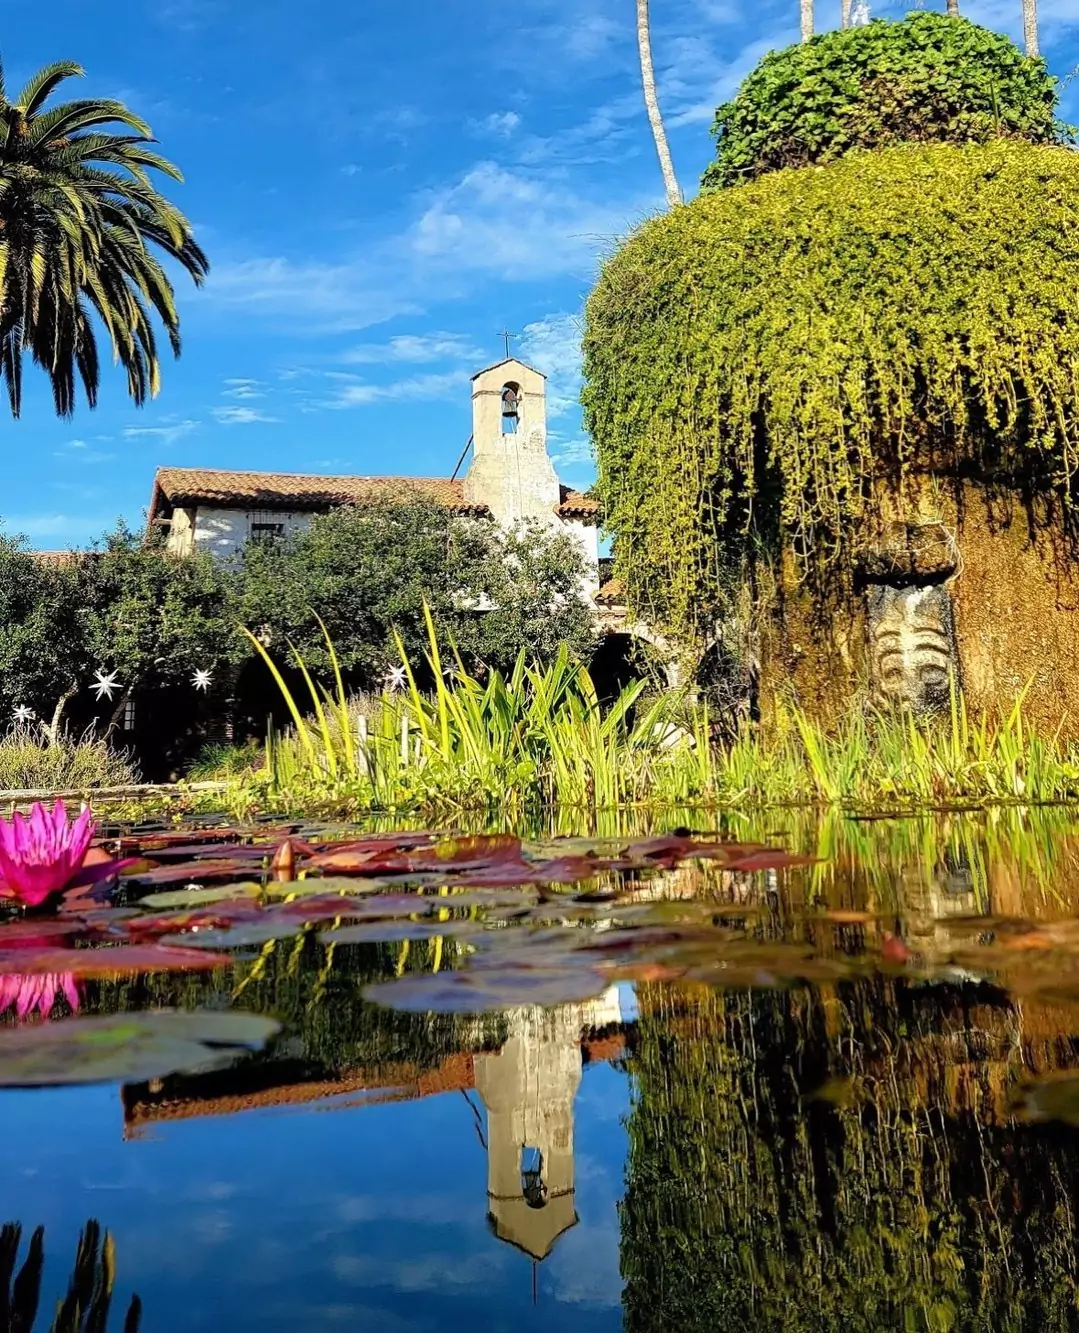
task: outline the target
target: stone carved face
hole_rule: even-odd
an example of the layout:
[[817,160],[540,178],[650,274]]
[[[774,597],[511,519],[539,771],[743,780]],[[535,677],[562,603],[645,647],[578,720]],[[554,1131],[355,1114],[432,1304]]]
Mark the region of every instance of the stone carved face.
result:
[[895,524],[882,543],[867,554],[863,574],[867,592],[871,680],[878,703],[906,706],[920,713],[943,711],[950,705],[951,682],[958,669],[951,596],[946,583],[957,567],[955,545],[941,524]]
[[907,706],[918,712],[941,711],[949,706],[952,674],[955,669],[955,652],[951,601],[947,588],[942,585],[899,588],[881,584],[869,591],[869,615],[871,646],[871,671],[875,692],[881,702]]

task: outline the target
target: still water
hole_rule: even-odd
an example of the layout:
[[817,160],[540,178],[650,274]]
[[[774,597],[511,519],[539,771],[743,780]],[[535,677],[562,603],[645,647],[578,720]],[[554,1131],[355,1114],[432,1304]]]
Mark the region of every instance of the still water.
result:
[[[681,867],[638,887],[642,897],[712,898],[722,919],[750,922],[755,986],[740,963],[729,987],[638,977],[571,1005],[517,1006],[482,1016],[402,1012],[363,1000],[364,985],[432,967],[432,938],[328,946],[310,937],[240,949],[231,970],[86,985],[83,1010],[103,1013],[160,1005],[246,1008],[280,1018],[284,1031],[262,1052],[230,1066],[138,1084],[0,1092],[0,1127],[6,1147],[0,1205],[0,1294],[8,1329],[80,1329],[115,1330],[552,1330],[1066,1330],[1079,1325],[1079,961],[1079,813],[1057,810],[862,822],[783,814],[728,832],[777,840],[818,859],[803,868],[730,875],[706,866]],[[767,950],[797,944],[821,971],[808,984],[780,985]],[[461,966],[463,945],[438,940],[438,967]]]

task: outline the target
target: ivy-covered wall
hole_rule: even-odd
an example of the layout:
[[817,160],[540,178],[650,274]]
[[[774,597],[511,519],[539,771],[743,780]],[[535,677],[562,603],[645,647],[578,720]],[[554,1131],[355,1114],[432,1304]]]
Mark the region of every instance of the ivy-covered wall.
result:
[[913,473],[989,478],[1025,493],[1052,492],[1068,513],[1079,463],[1079,155],[1065,148],[998,139],[984,145],[908,145],[847,155],[827,166],[774,172],[740,188],[708,194],[641,227],[606,265],[587,307],[585,407],[618,565],[634,609],[687,645],[702,641],[734,595],[786,552],[814,576],[840,579],[874,521],[873,491]]

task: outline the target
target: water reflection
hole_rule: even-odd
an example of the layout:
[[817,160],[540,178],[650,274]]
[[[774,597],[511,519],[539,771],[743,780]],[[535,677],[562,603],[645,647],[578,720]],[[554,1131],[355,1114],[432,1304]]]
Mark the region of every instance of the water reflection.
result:
[[[363,1002],[367,982],[460,965],[466,946],[454,939],[324,947],[314,938],[271,942],[218,975],[88,984],[86,1011],[236,1005],[279,1016],[286,1030],[271,1048],[232,1068],[169,1078],[115,1092],[0,1094],[0,1125],[21,1150],[4,1181],[9,1216],[47,1220],[50,1232],[108,1202],[126,1279],[145,1299],[147,1331],[321,1327],[618,1330],[659,1333],[927,1330],[931,1333],[1021,1333],[1079,1327],[1079,1132],[1058,1118],[1079,1117],[1079,1048],[1079,980],[1056,949],[1079,910],[1079,820],[1064,810],[898,820],[816,822],[799,812],[730,821],[728,831],[747,839],[776,834],[820,859],[793,872],[746,874],[686,865],[635,888],[638,897],[705,897],[763,947],[795,941],[838,963],[877,949],[888,932],[928,966],[872,975],[837,968],[834,982],[788,990],[690,988],[652,982],[611,990],[591,1004],[511,1009],[483,1019],[397,1012]],[[994,969],[948,963],[958,940],[975,951],[992,938],[1007,964]],[[44,1272],[41,1309],[63,1298],[66,1275]],[[1018,918],[1039,930],[1009,934]]]
[[[115,1253],[112,1238],[95,1220],[89,1220],[79,1236],[74,1268],[68,1281],[66,1293],[58,1303],[50,1327],[51,1333],[107,1333],[115,1283]],[[38,1319],[45,1257],[45,1228],[39,1225],[30,1236],[26,1254],[20,1263],[22,1226],[9,1223],[0,1228],[0,1326],[8,1333],[31,1333]],[[132,1296],[122,1324],[124,1333],[138,1333],[141,1320],[141,1303],[138,1296]]]

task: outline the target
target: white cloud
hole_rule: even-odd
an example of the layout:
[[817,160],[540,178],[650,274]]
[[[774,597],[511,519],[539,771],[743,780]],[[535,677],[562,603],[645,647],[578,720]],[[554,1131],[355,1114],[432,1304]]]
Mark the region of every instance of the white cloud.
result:
[[553,433],[549,438],[552,461],[567,467],[577,467],[594,466],[594,458],[591,444],[585,436],[579,436],[563,442]]
[[163,445],[170,446],[199,428],[198,421],[188,419],[173,423],[168,423],[153,427],[133,426],[124,428],[122,433],[125,438],[131,439],[143,437],[159,439]]
[[250,407],[238,406],[220,406],[212,408],[212,414],[219,423],[227,425],[238,425],[260,423],[276,423],[278,418],[270,416]]
[[579,317],[568,313],[551,314],[524,327],[519,347],[521,358],[548,376],[548,412],[551,417],[558,417],[575,408],[580,397],[581,381],[581,326]]
[[90,466],[114,460],[117,455],[106,451],[89,449],[84,441],[73,441],[64,449],[54,451],[54,457],[66,460],[67,462]]
[[261,382],[255,379],[247,378],[228,378],[223,382],[229,387],[223,390],[223,396],[240,400],[251,400],[261,398],[265,396],[261,386]]
[[467,379],[466,375],[455,373],[422,375],[384,384],[355,383],[343,384],[334,397],[322,405],[339,408],[365,406],[377,403],[432,399],[451,398],[460,392]]
[[206,295],[220,305],[286,322],[289,333],[320,333],[361,329],[397,316],[416,313],[417,302],[398,291],[386,263],[374,263],[369,257],[329,264],[316,261],[296,261],[280,256],[256,258],[216,265],[205,288]]
[[449,274],[499,273],[508,281],[544,279],[562,274],[591,275],[598,253],[629,227],[632,211],[626,206],[592,201],[575,194],[566,181],[549,173],[511,171],[489,160],[473,166],[457,183],[438,192],[409,233],[405,242],[423,271],[439,268]]
[[347,364],[422,363],[453,360],[472,363],[482,358],[483,353],[467,335],[454,333],[436,332],[424,335],[401,335],[393,337],[384,343],[361,344],[344,354],[340,359]]
[[521,124],[521,116],[515,111],[494,112],[481,120],[472,122],[475,129],[480,132],[498,137],[507,138],[511,137]]

